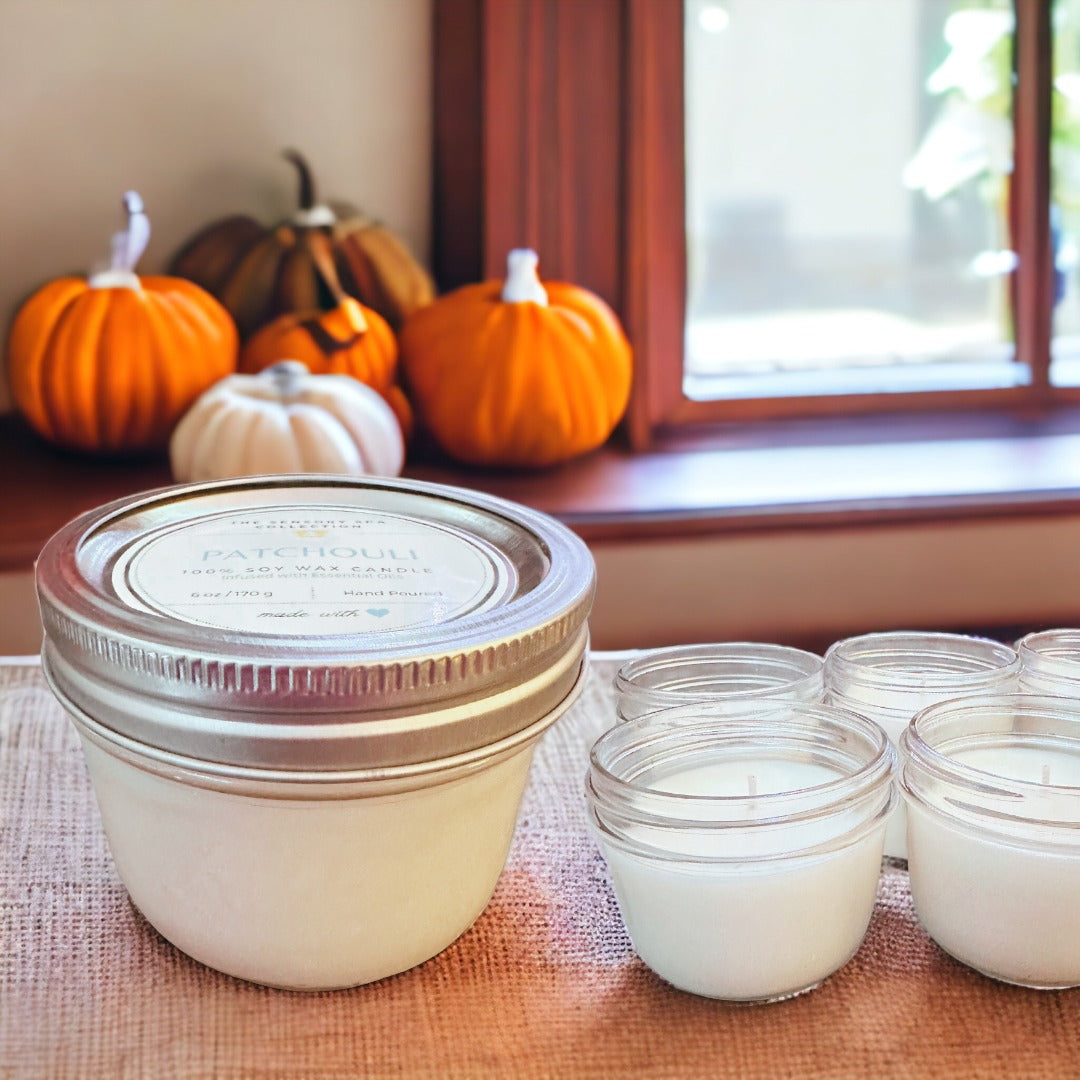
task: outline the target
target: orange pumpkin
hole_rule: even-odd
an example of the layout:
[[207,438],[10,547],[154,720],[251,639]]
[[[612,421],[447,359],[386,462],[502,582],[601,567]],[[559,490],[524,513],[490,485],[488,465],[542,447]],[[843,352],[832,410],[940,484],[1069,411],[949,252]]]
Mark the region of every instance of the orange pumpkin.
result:
[[269,229],[248,215],[234,215],[211,223],[189,240],[172,262],[170,271],[197,283],[215,295],[233,315],[244,339],[279,314],[332,307],[337,304],[312,260],[307,238],[316,236],[328,243],[344,290],[378,312],[396,329],[410,312],[435,298],[434,281],[395,233],[348,207],[317,202],[312,174],[305,160],[293,150],[285,154],[299,172],[299,208],[291,218]]
[[539,281],[536,254],[530,251],[510,252],[508,278],[462,287],[412,315],[401,332],[400,345],[406,384],[419,419],[446,453],[466,463],[543,467],[595,449],[606,440],[626,409],[631,381],[631,349],[615,314],[598,296],[574,284]]
[[302,361],[313,375],[336,374],[352,376],[382,394],[392,406],[404,431],[408,434],[412,426],[412,411],[399,387],[394,385],[398,364],[398,345],[393,331],[380,315],[344,292],[337,276],[328,240],[311,234],[303,240],[303,245],[331,295],[336,298],[336,306],[327,312],[313,310],[280,316],[254,334],[241,350],[239,364],[240,372],[255,374],[283,361]]
[[110,453],[164,448],[176,422],[191,403],[212,384],[236,369],[238,334],[229,313],[210,295],[189,281],[165,276],[138,277],[133,270],[149,239],[149,223],[137,193],[125,195],[126,229],[114,235],[111,267],[86,277],[65,277],[46,284],[25,302],[13,321],[7,344],[9,381],[15,406],[45,440],[73,449]]

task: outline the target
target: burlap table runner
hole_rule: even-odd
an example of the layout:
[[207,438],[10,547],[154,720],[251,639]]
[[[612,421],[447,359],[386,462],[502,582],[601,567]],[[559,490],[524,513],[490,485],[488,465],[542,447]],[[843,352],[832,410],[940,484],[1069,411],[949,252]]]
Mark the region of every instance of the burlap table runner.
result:
[[913,915],[905,872],[885,871],[867,941],[850,964],[809,995],[770,1006],[732,1007],[677,992],[652,975],[635,956],[623,929],[604,864],[586,827],[582,786],[589,745],[613,719],[610,685],[614,659],[596,656],[583,699],[545,737],[536,756],[510,860],[490,906],[470,931],[442,955],[407,973],[355,990],[303,995],[257,987],[210,971],[170,946],[133,910],[111,864],[76,737],[31,663],[0,664],[0,1077],[8,1078],[379,1077],[923,1077],[1080,1076],[1080,991],[1042,993],[995,984],[949,959],[928,940]]

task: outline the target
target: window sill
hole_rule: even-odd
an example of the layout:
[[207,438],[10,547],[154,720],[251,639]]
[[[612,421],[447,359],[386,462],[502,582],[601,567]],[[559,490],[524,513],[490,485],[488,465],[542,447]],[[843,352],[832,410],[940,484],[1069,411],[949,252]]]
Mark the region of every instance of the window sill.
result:
[[[1080,513],[1080,412],[1079,408],[1030,423],[1005,416],[925,417],[916,422],[858,419],[825,425],[811,421],[734,427],[705,437],[685,434],[648,453],[632,453],[618,442],[563,466],[538,471],[467,468],[424,459],[409,464],[407,476],[471,488],[525,503],[560,518],[588,540],[689,536],[735,531],[875,526],[904,522]],[[59,452],[41,443],[17,417],[0,415],[0,451],[6,464],[4,512],[0,520],[0,570],[28,569],[45,539],[81,511],[129,493],[170,483],[167,465],[162,459],[102,461]]]
[[615,441],[595,453],[556,468],[536,472],[468,469],[420,461],[408,471],[418,478],[468,486],[535,506],[563,520],[587,539],[626,539],[762,529],[853,526],[991,516],[1080,512],[1080,408],[1026,421],[1007,414],[859,418],[744,424],[698,434],[688,432],[666,439],[651,453],[634,453]]

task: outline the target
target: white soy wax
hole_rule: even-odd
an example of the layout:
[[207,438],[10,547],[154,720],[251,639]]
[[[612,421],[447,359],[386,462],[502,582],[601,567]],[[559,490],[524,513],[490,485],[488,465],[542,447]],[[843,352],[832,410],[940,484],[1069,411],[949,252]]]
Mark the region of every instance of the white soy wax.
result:
[[334,798],[325,798],[318,784],[199,776],[197,761],[145,759],[84,716],[76,724],[117,869],[135,906],[165,938],[195,960],[249,981],[297,990],[346,987],[379,979],[426,961],[463,933],[486,906],[505,861],[537,736],[516,742],[485,761],[448,765],[438,778],[359,776],[337,783]]
[[[895,746],[918,710],[945,699],[1011,692],[1016,689],[1021,665],[1014,649],[997,641],[959,634],[899,631],[872,633],[837,641],[825,654],[826,701],[854,710],[879,723]],[[901,861],[908,859],[905,807],[899,803],[886,829],[884,854],[891,859]]]
[[1080,704],[1057,698],[1016,695],[976,701],[949,701],[922,711],[902,739],[904,796],[908,806],[909,872],[916,913],[929,935],[956,959],[995,979],[1035,988],[1063,988],[1080,984],[1080,816]]
[[646,964],[675,987],[704,996],[743,1002],[780,1000],[810,989],[849,960],[863,940],[873,909],[881,857],[885,818],[892,805],[893,752],[883,732],[863,718],[818,706],[792,704],[749,721],[728,717],[710,717],[703,706],[685,707],[618,725],[594,746],[587,788],[592,821],[610,870],[620,910],[635,949]]
[[[708,796],[756,796],[803,789],[834,781],[841,775],[837,770],[808,761],[791,761],[783,759],[771,759],[759,755],[747,760],[714,761],[695,767],[679,769],[653,778],[653,782],[663,790],[674,794]],[[746,808],[752,811],[752,803]]]
[[1080,759],[1072,754],[1034,746],[1003,746],[990,744],[954,752],[951,756],[957,762],[998,778],[1003,778],[1050,786],[1080,787]]

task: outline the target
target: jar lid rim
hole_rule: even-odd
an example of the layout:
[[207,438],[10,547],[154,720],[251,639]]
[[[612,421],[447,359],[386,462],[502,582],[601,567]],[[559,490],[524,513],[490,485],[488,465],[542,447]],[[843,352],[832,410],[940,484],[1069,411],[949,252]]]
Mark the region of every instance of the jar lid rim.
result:
[[[470,725],[460,706],[499,699],[497,719],[478,704],[470,738],[478,745],[506,734],[506,725],[526,726],[567,690],[574,661],[583,651],[595,583],[594,561],[583,541],[553,517],[507,500],[445,485],[407,479],[308,474],[252,477],[156,489],[116,500],[70,521],[47,542],[38,559],[36,578],[51,676],[68,699],[92,716],[105,712],[149,742],[156,724],[169,745],[181,738],[197,757],[219,756],[221,717],[237,717],[253,732],[252,720],[267,719],[267,738],[281,715],[304,713],[314,754],[326,730],[366,715],[384,727],[397,716],[420,728],[419,715],[431,711],[430,757],[440,757],[464,748],[445,744],[436,716],[453,714],[457,740]],[[321,513],[330,526],[326,551],[346,551],[332,537],[359,535],[371,520],[432,546],[411,554],[429,581],[438,583],[420,605],[384,600],[344,610],[338,596],[358,568],[290,563],[273,585],[292,598],[282,611],[329,618],[330,633],[278,632],[279,618],[266,620],[270,633],[236,599],[187,600],[190,582],[171,581],[171,562],[215,529],[269,529],[276,536],[289,525],[286,510],[302,523]],[[229,750],[259,765],[266,748],[257,734]],[[386,615],[389,626],[351,630],[351,618],[368,625]]]

